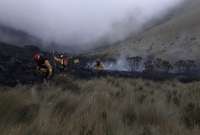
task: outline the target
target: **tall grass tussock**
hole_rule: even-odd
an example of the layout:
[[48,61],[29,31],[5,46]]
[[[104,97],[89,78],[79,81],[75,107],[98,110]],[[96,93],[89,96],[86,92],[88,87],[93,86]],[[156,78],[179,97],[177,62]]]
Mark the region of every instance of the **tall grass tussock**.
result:
[[0,90],[0,134],[3,135],[134,135],[200,135],[200,82],[196,82],[184,84],[177,81],[170,81],[156,82],[148,80],[136,79],[129,79],[108,77],[104,78],[98,78],[91,80],[77,80],[70,77],[57,76],[50,82],[43,84],[36,84],[33,86],[28,86],[19,85],[13,88],[2,86]]

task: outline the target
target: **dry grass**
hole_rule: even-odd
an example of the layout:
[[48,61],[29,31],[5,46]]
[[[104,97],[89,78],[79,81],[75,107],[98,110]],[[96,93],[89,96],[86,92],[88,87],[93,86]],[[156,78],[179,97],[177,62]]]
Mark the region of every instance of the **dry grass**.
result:
[[187,84],[183,84],[177,81],[154,82],[152,81],[137,79],[117,79],[110,77],[91,80],[74,80],[69,77],[56,77],[52,82],[41,85],[29,86],[18,86],[14,88],[8,88],[2,87],[0,93],[0,131],[1,135],[134,135],[200,135],[200,82],[195,82]]

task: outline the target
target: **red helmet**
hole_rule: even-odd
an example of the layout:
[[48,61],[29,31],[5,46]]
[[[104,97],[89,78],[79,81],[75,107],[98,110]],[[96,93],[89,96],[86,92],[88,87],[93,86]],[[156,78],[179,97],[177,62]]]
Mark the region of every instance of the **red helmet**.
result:
[[36,53],[33,55],[33,59],[36,61],[38,61],[39,60],[41,56],[40,53]]

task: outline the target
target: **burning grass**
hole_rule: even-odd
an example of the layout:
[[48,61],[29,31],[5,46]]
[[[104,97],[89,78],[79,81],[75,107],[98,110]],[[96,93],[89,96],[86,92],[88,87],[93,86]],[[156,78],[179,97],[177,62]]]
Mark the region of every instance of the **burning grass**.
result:
[[200,82],[196,82],[185,84],[175,81],[154,82],[152,81],[137,79],[126,79],[120,78],[118,79],[110,77],[104,78],[99,78],[92,80],[75,80],[70,77],[59,76],[54,78],[52,82],[41,85],[29,86],[22,86],[20,85],[14,88],[9,88],[1,87],[0,96],[0,131],[2,135],[67,135],[127,135],[131,134],[140,135],[161,135],[159,134],[166,135],[198,135],[200,132],[199,126],[200,122],[199,110],[200,106]]

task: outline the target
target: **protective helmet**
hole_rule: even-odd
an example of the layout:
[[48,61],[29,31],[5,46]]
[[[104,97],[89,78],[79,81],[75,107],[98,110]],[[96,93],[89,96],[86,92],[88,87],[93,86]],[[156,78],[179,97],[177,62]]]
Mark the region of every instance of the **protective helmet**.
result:
[[64,55],[62,54],[59,55],[60,58],[64,58]]
[[100,65],[101,64],[101,60],[99,59],[97,59],[96,62],[97,65]]
[[97,63],[101,63],[101,60],[99,59],[96,60]]
[[38,61],[39,60],[41,56],[40,53],[36,53],[33,55],[33,59],[36,61]]

